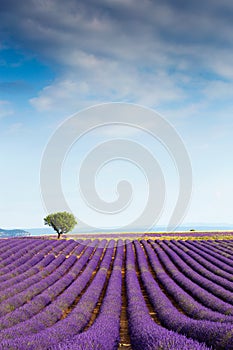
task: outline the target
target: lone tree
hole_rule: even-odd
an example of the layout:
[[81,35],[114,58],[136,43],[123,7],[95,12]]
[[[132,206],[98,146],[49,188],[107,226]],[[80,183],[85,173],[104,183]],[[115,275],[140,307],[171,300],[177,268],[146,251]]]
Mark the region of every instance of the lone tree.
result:
[[56,231],[58,235],[58,239],[59,239],[61,235],[67,233],[73,229],[77,223],[77,222],[73,214],[66,212],[58,212],[56,213],[50,214],[46,217],[44,219],[44,224],[50,226]]

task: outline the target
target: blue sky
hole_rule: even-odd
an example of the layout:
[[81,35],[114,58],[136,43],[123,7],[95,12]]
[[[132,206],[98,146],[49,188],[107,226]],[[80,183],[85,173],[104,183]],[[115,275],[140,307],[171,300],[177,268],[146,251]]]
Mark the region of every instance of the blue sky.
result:
[[[96,104],[110,102],[123,102],[134,103],[154,109],[173,125],[183,140],[190,156],[193,172],[193,195],[184,222],[232,223],[233,167],[232,157],[233,145],[233,36],[233,3],[229,0],[213,0],[195,1],[103,0],[97,1],[27,0],[22,2],[14,0],[2,0],[0,6],[0,159],[1,166],[0,179],[0,227],[41,227],[46,213],[40,196],[40,168],[43,152],[50,137],[63,120],[82,109]],[[77,184],[77,172],[85,152],[113,131],[108,129],[106,134],[95,135],[75,146],[64,166],[64,191],[69,199],[77,217],[85,212],[85,208],[80,206],[81,200],[74,188]],[[114,175],[123,171],[126,177],[130,174],[133,178],[136,199],[140,200],[146,192],[142,176],[120,163],[114,163],[97,178],[98,192],[106,201],[112,201],[115,195]],[[177,177],[164,150],[143,135],[132,135],[129,137],[155,149],[163,169],[168,188],[166,208],[159,223],[167,223],[177,195]],[[126,215],[122,222],[142,207],[140,202],[139,207]],[[120,138],[125,133],[118,130]]]

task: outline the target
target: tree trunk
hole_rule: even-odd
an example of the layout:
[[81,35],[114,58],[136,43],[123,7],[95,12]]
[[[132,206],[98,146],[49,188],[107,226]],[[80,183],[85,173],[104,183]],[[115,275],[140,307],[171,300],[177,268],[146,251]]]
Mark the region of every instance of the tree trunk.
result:
[[58,232],[58,239],[60,239],[62,233],[60,232]]

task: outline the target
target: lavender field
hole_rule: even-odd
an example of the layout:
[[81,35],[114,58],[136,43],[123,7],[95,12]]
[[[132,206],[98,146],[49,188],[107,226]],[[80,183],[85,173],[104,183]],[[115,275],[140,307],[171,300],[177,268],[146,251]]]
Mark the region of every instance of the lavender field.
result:
[[15,349],[88,350],[92,349],[107,350],[117,349],[158,350],[233,349],[233,240],[158,240],[154,239],[128,240],[80,240],[59,240],[40,238],[10,238],[0,240],[0,349]]

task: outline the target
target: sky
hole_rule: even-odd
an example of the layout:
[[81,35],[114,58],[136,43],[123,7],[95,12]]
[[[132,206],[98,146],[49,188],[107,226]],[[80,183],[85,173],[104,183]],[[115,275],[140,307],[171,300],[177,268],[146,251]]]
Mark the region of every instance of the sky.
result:
[[[229,0],[178,1],[166,0],[151,1],[147,0],[64,0],[0,0],[0,185],[0,228],[16,228],[42,227],[46,209],[41,196],[40,172],[43,153],[51,137],[65,119],[86,108],[103,103],[116,102],[134,104],[154,110],[172,125],[183,141],[190,158],[193,175],[192,198],[182,223],[233,223],[232,197],[233,193],[233,164],[232,160],[233,142],[233,3]],[[179,191],[177,172],[164,148],[142,132],[108,126],[76,142],[63,164],[62,177],[64,194],[78,220],[96,223],[97,227],[123,225],[143,210],[148,193],[145,179],[139,169],[134,169],[132,163],[123,161],[107,163],[95,177],[98,195],[109,203],[117,199],[116,187],[119,179],[130,177],[134,194],[125,213],[109,220],[86,207],[77,189],[78,171],[88,152],[102,141],[123,138],[132,140],[152,150],[163,171],[167,188],[165,208],[157,224],[168,224]]]

